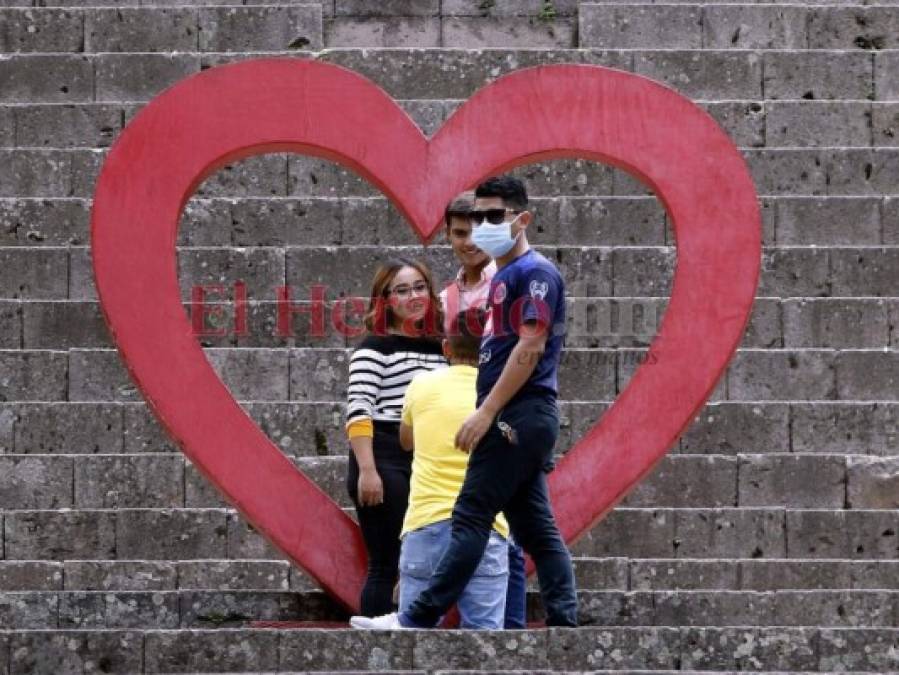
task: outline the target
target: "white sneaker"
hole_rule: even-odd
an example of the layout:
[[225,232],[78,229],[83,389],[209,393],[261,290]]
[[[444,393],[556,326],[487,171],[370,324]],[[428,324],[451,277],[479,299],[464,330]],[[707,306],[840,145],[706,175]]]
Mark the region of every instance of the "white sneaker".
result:
[[350,620],[350,626],[354,628],[366,630],[406,630],[407,628],[401,624],[398,618],[398,614],[396,612],[376,617],[353,616]]

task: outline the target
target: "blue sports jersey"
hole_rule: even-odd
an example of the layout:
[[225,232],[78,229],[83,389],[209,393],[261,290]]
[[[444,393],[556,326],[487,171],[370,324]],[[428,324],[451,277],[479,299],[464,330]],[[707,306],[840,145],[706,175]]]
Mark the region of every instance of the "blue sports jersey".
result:
[[545,350],[530,377],[512,400],[526,394],[543,394],[554,399],[559,391],[557,373],[565,331],[565,292],[563,279],[556,267],[544,255],[530,249],[509,264],[496,272],[491,284],[487,307],[488,321],[480,345],[477,384],[477,405],[481,404],[499,378],[512,350],[518,342],[520,328],[525,321],[535,320],[549,332]]

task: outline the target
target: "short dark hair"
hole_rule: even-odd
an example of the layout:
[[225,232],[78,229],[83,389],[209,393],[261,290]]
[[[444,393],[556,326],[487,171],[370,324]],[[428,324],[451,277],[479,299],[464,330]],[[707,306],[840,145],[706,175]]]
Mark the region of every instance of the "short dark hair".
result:
[[525,210],[529,204],[525,184],[519,179],[509,175],[489,177],[476,187],[475,194],[476,198],[500,197],[506,207],[521,210]]
[[444,217],[445,225],[449,228],[451,219],[453,216],[467,216],[473,208],[474,196],[474,191],[467,191],[460,194],[452,200],[445,210]]
[[482,309],[473,307],[458,313],[453,319],[447,337],[453,357],[470,361],[474,361],[478,359],[481,337],[483,333],[486,320],[486,312]]

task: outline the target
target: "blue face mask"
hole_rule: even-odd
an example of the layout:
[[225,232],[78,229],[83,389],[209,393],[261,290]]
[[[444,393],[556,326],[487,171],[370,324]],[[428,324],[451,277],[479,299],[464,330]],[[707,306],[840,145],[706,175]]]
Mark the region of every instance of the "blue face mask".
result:
[[503,257],[513,248],[518,237],[512,238],[511,233],[511,226],[519,216],[516,216],[512,221],[499,223],[495,225],[484,221],[472,229],[471,239],[474,244],[493,258]]

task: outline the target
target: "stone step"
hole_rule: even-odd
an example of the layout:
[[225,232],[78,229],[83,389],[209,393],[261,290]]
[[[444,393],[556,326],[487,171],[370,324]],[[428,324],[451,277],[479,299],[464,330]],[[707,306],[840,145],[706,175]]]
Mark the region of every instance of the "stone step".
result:
[[[658,508],[779,507],[813,509],[899,509],[899,456],[887,459],[853,455],[801,454],[728,455],[672,455],[665,457],[645,480],[621,502],[623,507]],[[229,506],[215,489],[183,455],[170,453],[152,454],[0,455],[0,510],[127,508],[216,508]],[[291,457],[294,464],[344,509],[352,506],[346,490],[347,456],[327,457]]]
[[[0,611],[4,627],[12,629],[61,628],[80,629],[246,627],[253,621],[292,621],[317,622],[346,621],[349,615],[325,594],[318,591],[291,592],[264,590],[233,591],[178,590],[174,591],[21,591],[0,593]],[[899,592],[883,590],[857,591],[777,591],[763,592],[741,591],[584,591],[578,590],[578,621],[580,625],[625,626],[781,626],[893,628],[899,626],[896,613]],[[542,620],[544,616],[538,593],[532,592],[529,596],[529,620]]]
[[[855,47],[843,50],[587,50],[444,49],[426,50],[392,49],[328,49],[314,57],[350,68],[369,78],[397,99],[466,99],[488,81],[513,70],[536,65],[558,63],[588,63],[632,71],[670,85],[688,97],[701,100],[824,99],[899,101],[899,50],[885,49],[873,52]],[[168,86],[205,67],[285,52],[201,53],[131,53],[127,54],[14,54],[0,62],[0,80],[6,84],[0,92],[0,104],[142,102],[151,99]]]
[[[806,402],[731,401],[705,404],[671,453],[680,454],[706,454],[721,455],[785,453],[791,450],[799,454],[863,455],[889,463],[896,454],[896,426],[899,421],[899,405],[895,402],[850,402],[828,401]],[[0,403],[0,452],[11,454],[94,454],[179,452],[143,402],[110,403],[36,402],[28,403]],[[343,403],[290,401],[284,402],[242,402],[243,408],[285,453],[295,456],[341,456],[348,452],[343,427],[345,412]],[[565,449],[582,436],[608,406],[610,401],[582,402],[560,401],[561,419],[560,449]],[[308,433],[296,434],[295,428],[309,429]]]
[[[570,548],[577,557],[679,558],[724,559],[736,558],[892,560],[898,557],[899,509],[853,509],[849,510],[778,508],[652,508],[618,507]],[[5,555],[6,560],[115,560],[274,559],[281,557],[235,510],[223,508],[166,508],[150,509],[120,508],[114,509],[44,510],[15,510],[3,512]]]
[[102,663],[105,672],[118,673],[341,671],[422,672],[447,674],[458,671],[487,670],[494,672],[674,672],[763,670],[785,672],[888,672],[899,668],[895,651],[898,629],[753,627],[585,627],[577,629],[559,629],[506,632],[460,631],[414,631],[379,634],[347,630],[261,629],[90,630],[27,630],[0,633],[0,657],[9,654],[10,673],[61,672],[62,667],[88,669]]
[[744,5],[708,3],[684,4],[604,4],[582,3],[579,7],[579,46],[583,48],[604,49],[638,48],[683,49],[879,49],[899,47],[899,5],[893,4],[868,7],[858,6],[809,6],[803,3],[781,3],[766,5],[748,3]]
[[[695,591],[884,590],[899,591],[899,560],[749,559],[676,559],[573,558],[578,588],[582,590],[633,591]],[[0,591],[92,591],[145,592],[187,590],[243,591],[250,590],[289,591],[315,591],[319,587],[303,572],[284,560],[225,560],[172,561],[120,560],[104,561],[80,560],[53,561],[0,560]],[[530,577],[531,590],[536,590],[536,579]]]

